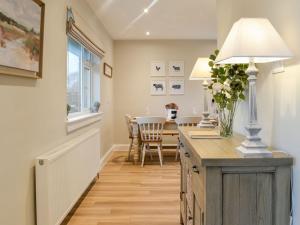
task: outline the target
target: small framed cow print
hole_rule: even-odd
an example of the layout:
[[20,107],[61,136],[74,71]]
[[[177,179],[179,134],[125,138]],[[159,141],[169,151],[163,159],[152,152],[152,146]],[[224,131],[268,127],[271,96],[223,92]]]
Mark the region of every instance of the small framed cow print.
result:
[[170,79],[169,82],[169,88],[168,88],[170,96],[171,95],[184,95],[184,79]]
[[150,91],[151,95],[166,95],[166,80],[164,79],[152,79],[150,83]]
[[152,61],[150,65],[151,66],[150,70],[151,68],[151,76],[165,76],[165,62],[163,61]]
[[184,76],[184,61],[170,61],[169,64],[169,76]]

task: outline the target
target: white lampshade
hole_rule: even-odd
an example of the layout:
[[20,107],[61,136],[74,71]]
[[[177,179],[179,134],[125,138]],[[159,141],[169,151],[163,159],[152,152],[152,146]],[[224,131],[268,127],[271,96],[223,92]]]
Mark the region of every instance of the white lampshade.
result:
[[211,77],[211,72],[210,74],[211,68],[209,66],[209,59],[207,58],[198,58],[196,63],[195,64],[189,79],[192,80],[203,80],[210,79]]
[[287,59],[292,57],[292,54],[280,36],[269,21],[268,19],[262,18],[242,18],[236,22],[235,22],[228,35],[224,43],[216,60],[216,63],[221,64],[249,63],[251,58],[255,63],[264,63],[283,60]]

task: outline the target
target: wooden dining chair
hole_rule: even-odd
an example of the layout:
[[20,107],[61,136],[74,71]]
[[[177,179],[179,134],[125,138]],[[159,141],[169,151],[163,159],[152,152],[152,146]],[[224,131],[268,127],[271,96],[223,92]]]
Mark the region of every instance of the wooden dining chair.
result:
[[[150,154],[155,151],[157,151],[159,156],[160,163],[161,167],[163,163],[162,150],[162,135],[164,124],[166,120],[165,118],[161,117],[139,117],[138,116],[137,121],[139,128],[142,144],[142,162],[141,166],[143,167],[146,153],[149,152]],[[152,149],[150,148],[150,144],[154,144],[156,147],[156,149]]]
[[[178,127],[187,126],[197,126],[197,124],[201,121],[201,117],[197,117],[193,116],[195,117],[183,117],[175,119],[175,121]],[[178,136],[178,141],[177,146],[175,160],[177,161],[180,150],[180,141]]]
[[130,143],[128,151],[128,161],[130,160],[130,156],[132,148],[133,142],[133,129],[131,121],[132,121],[132,117],[128,114],[126,114],[125,117],[126,124],[128,129],[129,139],[130,139]]

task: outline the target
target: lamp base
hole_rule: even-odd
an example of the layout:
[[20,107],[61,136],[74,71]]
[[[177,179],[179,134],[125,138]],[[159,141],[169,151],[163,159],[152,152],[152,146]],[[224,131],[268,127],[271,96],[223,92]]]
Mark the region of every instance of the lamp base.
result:
[[197,124],[197,127],[200,128],[215,128],[214,124],[209,120],[201,120],[199,124]]
[[268,150],[266,145],[264,144],[259,140],[254,141],[246,140],[241,144],[242,145],[236,148],[238,149],[236,149],[241,156],[245,158],[271,158],[272,156],[272,152]]

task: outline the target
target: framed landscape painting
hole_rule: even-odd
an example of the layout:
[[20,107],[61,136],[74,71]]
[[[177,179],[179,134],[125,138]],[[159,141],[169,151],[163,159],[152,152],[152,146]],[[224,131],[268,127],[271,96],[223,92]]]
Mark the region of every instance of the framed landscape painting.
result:
[[44,14],[45,6],[43,2],[39,0],[0,0],[0,74],[28,77],[33,78],[41,78],[42,76],[43,39],[44,21]]

